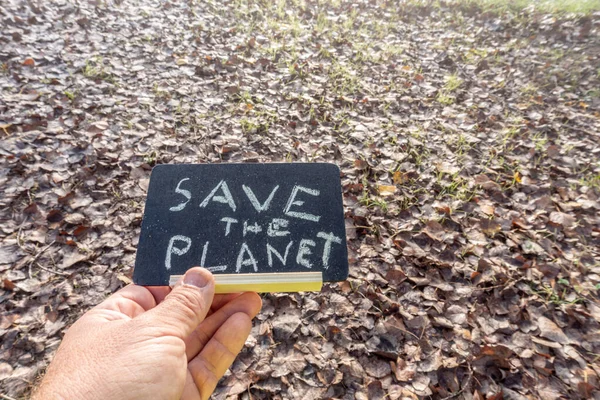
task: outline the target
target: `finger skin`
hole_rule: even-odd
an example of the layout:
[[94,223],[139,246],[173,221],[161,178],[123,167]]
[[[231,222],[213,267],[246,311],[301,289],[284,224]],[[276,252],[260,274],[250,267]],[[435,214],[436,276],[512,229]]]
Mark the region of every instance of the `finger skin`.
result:
[[[213,301],[215,288],[214,278],[210,272],[203,268],[196,267],[187,271],[182,281],[178,283],[159,305],[139,316],[134,321],[143,326],[153,326],[155,334],[163,336],[174,336],[184,340],[192,333],[205,318]],[[185,279],[193,277],[201,280],[193,284]]]
[[262,301],[259,295],[253,292],[247,292],[236,297],[228,303],[224,305],[208,317],[185,339],[186,347],[186,354],[189,361],[198,354],[219,328],[235,314],[240,313],[244,313],[251,319],[255,317],[261,309]]
[[250,317],[245,313],[240,312],[233,315],[226,320],[203,348],[201,352],[189,362],[188,367],[192,378],[201,395],[201,399],[208,399],[216,387],[219,380],[231,365],[242,348],[250,332],[252,325]]
[[168,286],[146,286],[146,290],[147,289],[151,292],[154,297],[155,301],[156,304],[160,304],[166,297],[171,291],[171,288]]
[[199,388],[196,385],[188,368],[186,379],[181,397],[181,400],[186,400],[190,399],[193,400],[202,399]]
[[129,285],[116,292],[91,310],[111,310],[120,312],[131,318],[133,318],[155,307],[157,304],[154,297],[151,292],[142,286],[133,285]]
[[215,295],[215,297],[211,306],[211,311],[214,312],[218,310],[222,307],[243,294],[244,293],[233,293],[231,294],[221,294]]

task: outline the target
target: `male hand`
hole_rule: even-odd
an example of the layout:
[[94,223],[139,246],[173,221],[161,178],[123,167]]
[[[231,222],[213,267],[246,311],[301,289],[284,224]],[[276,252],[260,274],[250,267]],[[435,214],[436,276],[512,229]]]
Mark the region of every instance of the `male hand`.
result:
[[219,381],[242,348],[251,330],[251,321],[263,305],[257,293],[214,295],[214,277],[205,269],[196,267],[187,271],[184,277],[172,290],[168,287],[146,287],[130,285],[115,293],[102,303],[86,313],[68,330],[34,398],[39,400],[63,399],[208,399]]

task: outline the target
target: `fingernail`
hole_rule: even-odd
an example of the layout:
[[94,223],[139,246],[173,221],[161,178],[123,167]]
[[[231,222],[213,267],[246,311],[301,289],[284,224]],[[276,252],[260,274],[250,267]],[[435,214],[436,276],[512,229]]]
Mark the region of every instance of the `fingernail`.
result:
[[196,268],[188,270],[184,276],[183,280],[183,284],[200,288],[206,287],[210,281],[210,276],[208,271]]

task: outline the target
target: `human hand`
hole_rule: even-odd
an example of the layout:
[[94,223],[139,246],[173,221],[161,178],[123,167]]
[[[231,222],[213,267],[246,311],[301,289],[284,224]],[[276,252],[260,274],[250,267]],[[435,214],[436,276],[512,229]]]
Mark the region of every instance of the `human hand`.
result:
[[214,277],[205,269],[196,267],[189,270],[172,290],[168,287],[146,287],[130,285],[120,290],[86,313],[68,330],[34,398],[39,400],[59,399],[208,399],[219,381],[242,348],[251,330],[251,320],[260,310],[262,302],[257,293],[214,295]]

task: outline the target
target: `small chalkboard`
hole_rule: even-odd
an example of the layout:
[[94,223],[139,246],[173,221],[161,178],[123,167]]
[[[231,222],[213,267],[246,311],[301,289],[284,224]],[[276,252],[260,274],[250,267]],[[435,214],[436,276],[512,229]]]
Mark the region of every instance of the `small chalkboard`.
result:
[[315,287],[315,281],[342,281],[348,277],[348,263],[339,167],[323,163],[276,163],[272,164],[201,164],[159,165],[152,170],[133,276],[134,283],[141,285],[167,285],[192,266],[203,266],[214,273],[218,288],[220,276],[222,285],[229,284],[222,292],[241,286],[245,290],[276,291],[318,290],[320,283]]

